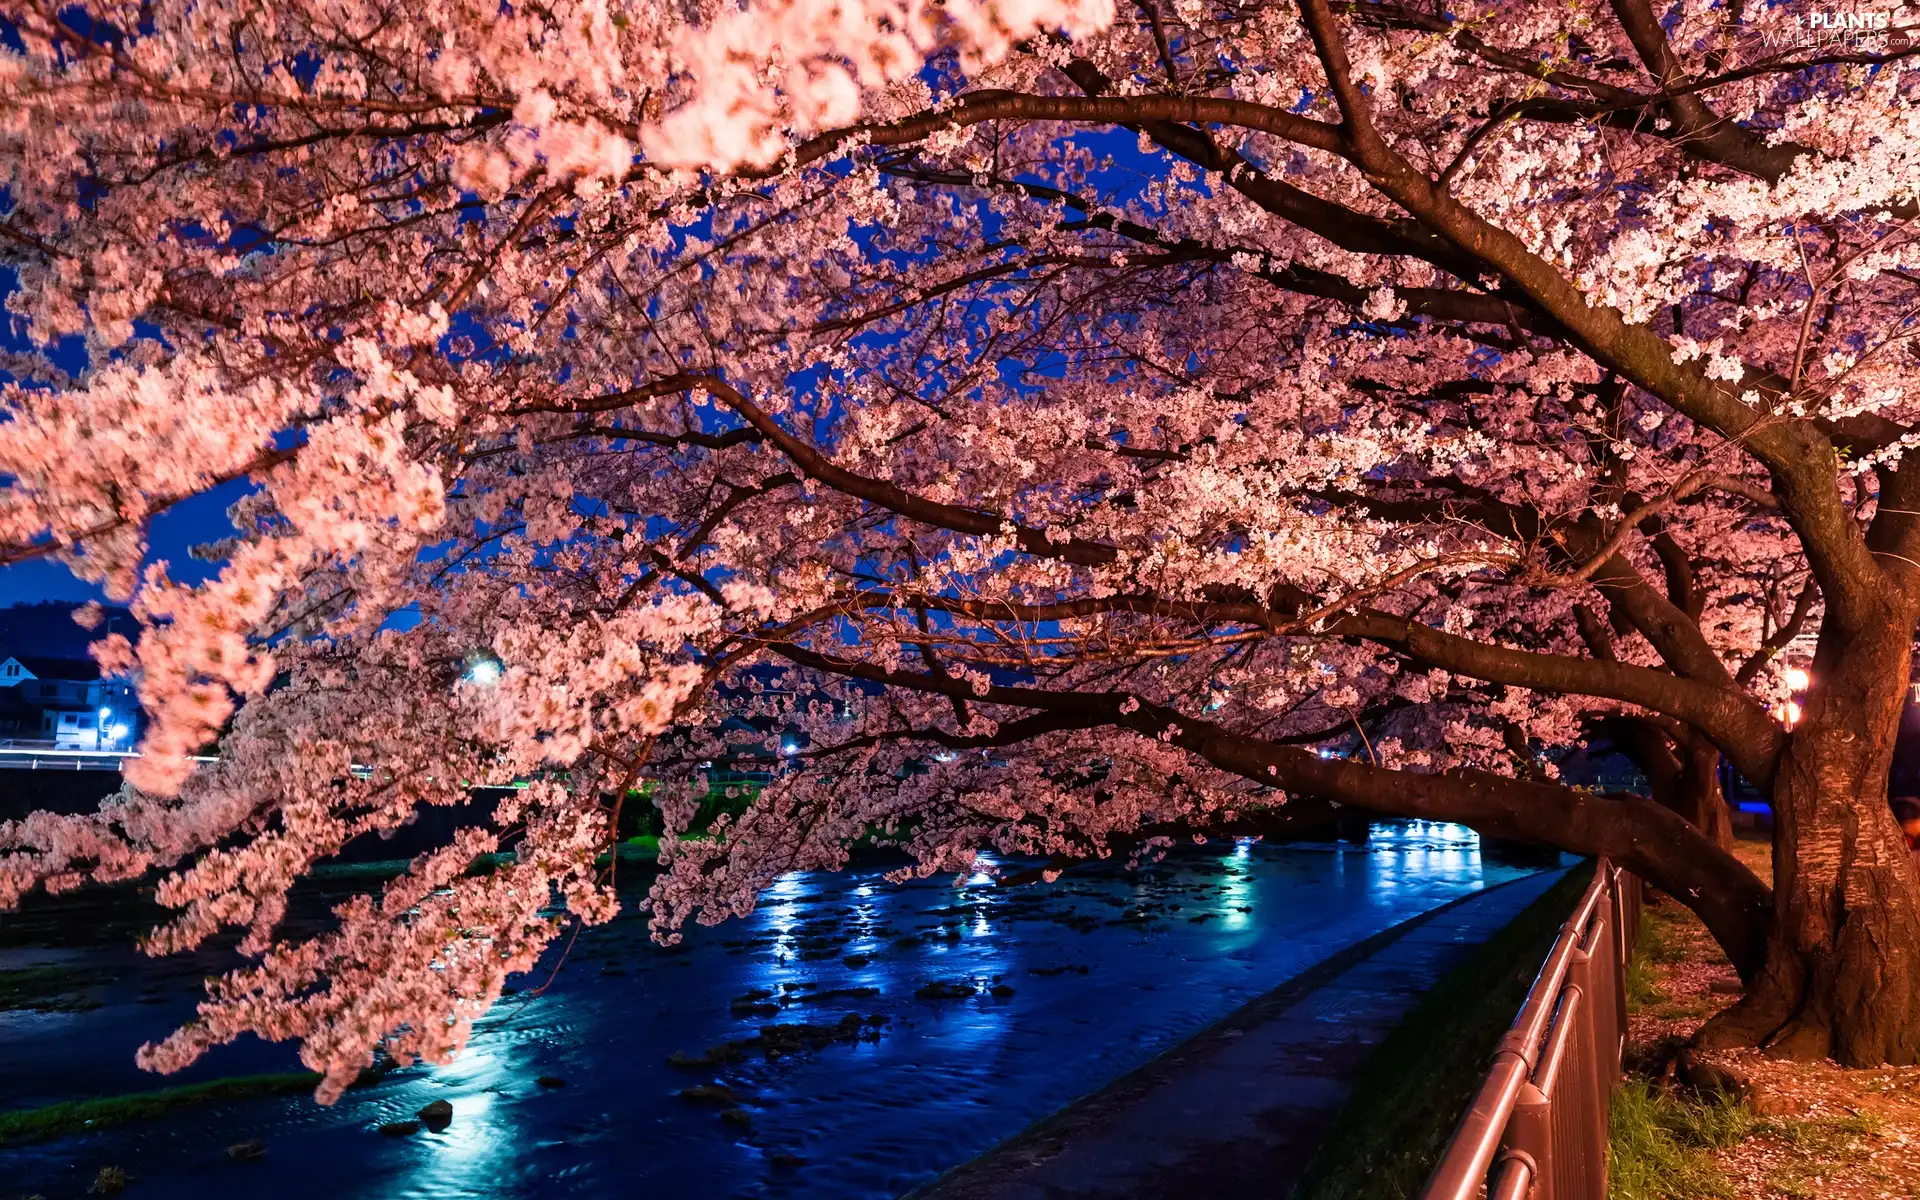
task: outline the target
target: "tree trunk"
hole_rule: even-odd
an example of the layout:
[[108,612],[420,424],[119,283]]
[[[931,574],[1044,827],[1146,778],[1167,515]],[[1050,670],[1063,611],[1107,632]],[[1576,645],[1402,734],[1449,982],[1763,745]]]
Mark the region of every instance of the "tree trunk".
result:
[[1677,794],[1677,811],[1720,849],[1731,853],[1734,841],[1731,814],[1719,781],[1721,754],[1718,748],[1702,736],[1694,735],[1680,749],[1683,766]]
[[1689,726],[1678,726],[1680,733],[1642,717],[1621,717],[1603,726],[1611,733],[1615,745],[1633,759],[1647,777],[1654,799],[1688,820],[1719,849],[1731,853],[1734,839],[1730,813],[1719,783],[1720,750],[1712,741]]
[[1850,1067],[1920,1062],[1920,881],[1888,806],[1887,785],[1892,753],[1907,690],[1912,616],[1892,604],[1873,628],[1822,634],[1800,725],[1794,730],[1774,782],[1774,919],[1764,967],[1743,1000],[1704,1027],[1697,1040],[1704,1046],[1761,1045],[1790,1058],[1830,1057]]

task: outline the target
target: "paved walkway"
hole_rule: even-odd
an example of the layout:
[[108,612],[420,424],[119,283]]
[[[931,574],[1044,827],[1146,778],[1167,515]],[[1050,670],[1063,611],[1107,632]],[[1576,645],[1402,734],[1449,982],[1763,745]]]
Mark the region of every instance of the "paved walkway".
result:
[[1284,1197],[1342,1107],[1354,1072],[1436,981],[1561,877],[1556,869],[1472,894],[1351,945],[1151,1061],[911,1194],[912,1200],[1182,1200],[1238,1195]]

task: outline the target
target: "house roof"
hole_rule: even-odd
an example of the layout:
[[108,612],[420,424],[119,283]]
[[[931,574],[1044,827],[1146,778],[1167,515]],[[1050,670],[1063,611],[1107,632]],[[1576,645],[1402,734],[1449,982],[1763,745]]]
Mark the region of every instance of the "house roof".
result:
[[15,658],[40,680],[92,681],[100,677],[99,665],[91,659],[47,658],[10,653],[0,647],[0,663],[10,657]]

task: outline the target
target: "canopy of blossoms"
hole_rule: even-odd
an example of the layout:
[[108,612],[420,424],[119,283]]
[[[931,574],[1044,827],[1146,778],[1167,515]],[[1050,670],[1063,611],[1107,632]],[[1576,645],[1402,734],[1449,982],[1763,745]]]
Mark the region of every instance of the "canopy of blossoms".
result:
[[[1465,0],[1448,8],[1354,0],[748,0],[743,4],[155,0],[75,6],[15,0],[0,61],[0,247],[18,278],[8,309],[39,350],[9,357],[0,438],[0,562],[52,556],[136,609],[144,634],[95,644],[104,668],[135,672],[152,723],[122,792],[93,814],[0,823],[0,899],[157,872],[173,919],[149,940],[169,952],[237,927],[253,964],[215,983],[197,1021],[142,1055],[166,1070],[246,1031],[299,1042],[334,1094],[381,1050],[439,1062],[569,921],[602,922],[618,907],[605,857],[633,788],[648,779],[669,831],[649,903],[658,931],[744,912],[779,872],[839,865],[863,835],[905,846],[925,873],[963,868],[982,845],[1054,861],[1141,852],[1307,795],[1494,826],[1578,849],[1694,858],[1729,941],[1766,890],[1666,808],[1560,786],[1551,755],[1609,721],[1638,721],[1674,753],[1698,741],[1769,787],[1783,755],[1784,650],[1920,569],[1920,487],[1900,469],[1920,423],[1920,84],[1902,10],[1873,36],[1812,38],[1792,6]],[[289,888],[352,839],[511,780],[530,785],[315,938],[280,936]],[[211,581],[184,586],[146,551],[150,519],[191,496],[247,479]],[[683,841],[716,759],[778,767],[750,807]],[[83,337],[87,369],[63,373],[51,347]]]

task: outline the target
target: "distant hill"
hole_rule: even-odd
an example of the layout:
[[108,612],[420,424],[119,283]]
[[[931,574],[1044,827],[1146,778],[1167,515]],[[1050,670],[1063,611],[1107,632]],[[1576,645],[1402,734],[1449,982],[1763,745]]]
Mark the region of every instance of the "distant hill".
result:
[[48,601],[0,608],[0,657],[12,656],[54,659],[87,659],[87,645],[110,630],[133,636],[138,626],[126,608],[105,606],[102,624],[91,632],[74,622],[72,614],[78,605],[69,601]]

